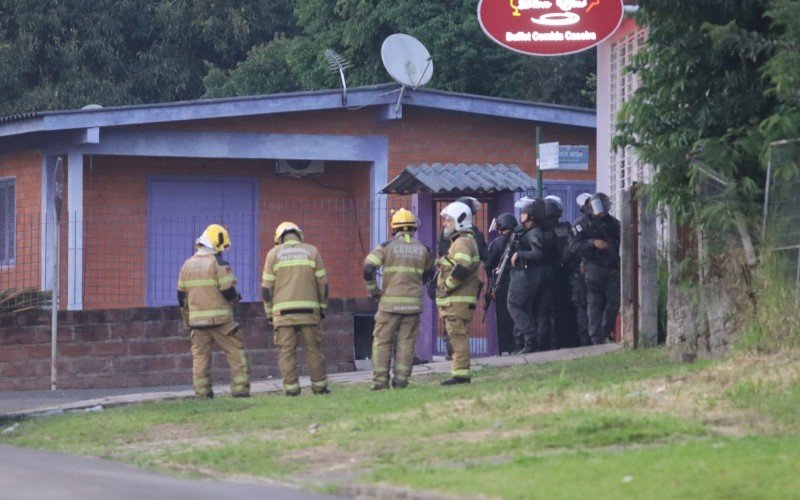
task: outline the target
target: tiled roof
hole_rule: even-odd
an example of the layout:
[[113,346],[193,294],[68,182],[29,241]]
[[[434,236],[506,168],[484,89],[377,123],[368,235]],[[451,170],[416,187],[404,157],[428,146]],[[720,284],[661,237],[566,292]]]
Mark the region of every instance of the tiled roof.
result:
[[536,181],[525,173],[516,165],[492,164],[445,164],[435,163],[414,165],[408,167],[380,191],[384,193],[404,194],[421,193],[487,193],[524,191],[534,189],[536,185]]

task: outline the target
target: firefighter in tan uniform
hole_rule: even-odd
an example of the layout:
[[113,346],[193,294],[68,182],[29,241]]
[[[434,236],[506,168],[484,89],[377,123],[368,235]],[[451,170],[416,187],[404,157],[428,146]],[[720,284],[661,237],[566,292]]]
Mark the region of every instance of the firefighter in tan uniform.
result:
[[[408,210],[401,208],[392,215],[391,226],[394,238],[379,245],[365,258],[364,277],[369,294],[379,302],[378,311],[375,316],[372,356],[374,390],[388,389],[393,344],[395,346],[394,375],[390,385],[395,388],[406,388],[411,375],[416,341],[418,336],[422,307],[423,283],[433,275],[434,261],[431,253],[426,246],[412,238],[417,226],[415,215]],[[377,269],[382,267],[382,287],[378,287],[376,276]]]
[[476,307],[477,299],[481,286],[478,276],[480,260],[478,248],[472,228],[472,219],[470,207],[463,203],[453,202],[444,208],[441,214],[444,218],[444,234],[452,240],[447,254],[437,261],[438,271],[436,301],[440,317],[444,318],[446,331],[453,347],[453,357],[451,367],[452,378],[442,381],[442,385],[451,385],[471,382],[470,367],[470,354],[468,328]]
[[301,393],[296,362],[296,351],[298,340],[304,349],[314,395],[329,393],[324,357],[321,351],[321,333],[320,322],[324,317],[328,298],[328,286],[326,273],[320,253],[315,246],[302,242],[302,232],[298,226],[290,222],[283,222],[275,229],[275,247],[268,252],[262,277],[262,297],[268,322],[274,327],[274,340],[279,349],[279,366],[286,396],[296,396]]
[[191,329],[191,348],[193,355],[193,386],[196,396],[202,398],[212,398],[211,359],[215,341],[224,350],[232,373],[231,392],[234,397],[248,397],[250,390],[248,358],[239,332],[239,326],[234,320],[232,303],[240,301],[241,295],[235,290],[236,280],[227,261],[223,260],[221,253],[230,246],[230,238],[224,227],[213,224],[208,226],[201,236],[196,240],[196,253],[182,265],[177,286],[177,296],[186,325]]

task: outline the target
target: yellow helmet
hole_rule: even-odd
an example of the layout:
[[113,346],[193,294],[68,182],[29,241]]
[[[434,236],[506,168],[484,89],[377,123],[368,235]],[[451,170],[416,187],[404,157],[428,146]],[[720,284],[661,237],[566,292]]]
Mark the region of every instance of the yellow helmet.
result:
[[291,232],[295,232],[302,242],[302,232],[299,227],[295,224],[287,221],[288,222],[283,222],[276,227],[274,240],[275,244],[280,244],[283,237],[286,233]]
[[417,227],[417,222],[416,218],[412,212],[404,208],[401,208],[392,214],[391,221],[391,228],[396,231],[401,230],[415,230]]
[[223,251],[230,247],[231,243],[229,235],[226,229],[222,226],[218,224],[211,224],[206,228],[201,236],[197,239],[196,243],[212,249],[218,253]]

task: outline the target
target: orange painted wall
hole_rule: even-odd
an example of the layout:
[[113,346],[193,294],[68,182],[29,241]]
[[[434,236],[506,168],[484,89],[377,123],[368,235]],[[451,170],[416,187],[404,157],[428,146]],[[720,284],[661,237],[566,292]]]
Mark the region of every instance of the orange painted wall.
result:
[[[274,226],[285,220],[295,221],[304,229],[306,240],[320,247],[330,277],[332,297],[362,297],[364,293],[361,271],[364,255],[371,250],[370,225],[374,215],[370,208],[369,164],[353,162],[326,162],[325,175],[311,179],[276,178],[273,161],[217,160],[174,158],[87,156],[84,160],[84,307],[88,309],[144,306],[146,293],[147,179],[150,175],[230,176],[258,179],[258,216],[259,259],[261,263],[272,244]],[[372,110],[303,112],[270,116],[212,120],[141,127],[150,130],[212,131],[354,135],[371,135],[387,137],[389,146],[389,181],[412,163],[495,163],[516,164],[535,177],[535,123],[427,109],[405,107],[403,120],[375,121]],[[25,153],[0,160],[0,175],[17,175],[18,214],[38,214],[40,207],[41,160],[38,153]],[[567,126],[544,126],[542,141],[577,145],[594,144],[594,130]],[[590,147],[590,169],[584,172],[547,172],[545,179],[594,180],[596,151]],[[36,287],[40,283],[38,228],[30,244],[37,262],[27,263],[26,280]],[[389,208],[410,207],[411,196],[393,197],[389,199]]]
[[225,176],[256,179],[259,186],[258,201],[259,269],[273,243],[274,229],[281,221],[290,220],[301,226],[307,241],[320,247],[330,279],[332,297],[351,297],[360,295],[363,284],[351,276],[360,276],[360,256],[369,251],[368,231],[364,231],[360,240],[357,230],[364,223],[368,229],[369,207],[364,198],[367,194],[361,187],[369,183],[369,165],[343,162],[326,164],[326,173],[320,177],[302,180],[276,177],[272,161],[175,159],[124,157],[93,157],[90,163],[87,159],[84,180],[85,197],[84,304],[85,308],[107,308],[141,306],[145,303],[146,282],[147,194],[147,180],[150,175]]
[[41,209],[41,155],[37,152],[25,152],[0,157],[0,179],[13,178],[15,183],[16,227],[15,264],[0,267],[0,290],[11,288],[40,287],[40,268],[41,248],[40,243],[41,225],[39,216]]

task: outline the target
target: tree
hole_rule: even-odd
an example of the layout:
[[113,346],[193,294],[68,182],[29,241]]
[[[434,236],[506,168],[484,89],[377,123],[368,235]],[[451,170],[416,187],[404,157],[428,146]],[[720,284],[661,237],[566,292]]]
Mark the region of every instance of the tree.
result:
[[100,0],[88,3],[76,0],[46,1],[22,0],[0,0],[0,114],[80,107],[93,102],[108,106],[113,105],[192,99],[200,97],[204,90],[202,78],[207,73],[206,62],[227,70],[244,58],[250,48],[282,32],[295,34],[290,1],[239,0],[227,2],[200,0],[190,2],[179,0]]
[[[792,0],[719,0],[701,3],[690,0],[641,0],[637,21],[648,30],[647,44],[630,69],[639,75],[642,84],[621,112],[615,146],[634,146],[643,160],[658,169],[651,191],[655,202],[666,203],[679,220],[699,222],[706,215],[724,215],[733,204],[741,211],[753,210],[765,178],[762,159],[770,140],[797,135],[800,124],[797,119],[798,44],[798,4]],[[700,165],[707,165],[733,181],[724,199],[728,204],[698,207],[694,190]]]
[[[348,85],[357,86],[389,82],[381,61],[380,48],[384,39],[394,33],[407,33],[417,38],[427,47],[433,58],[434,75],[429,87],[444,90],[593,107],[593,100],[580,91],[594,91],[593,81],[588,79],[594,68],[595,51],[559,58],[536,58],[524,56],[495,45],[482,32],[477,21],[476,6],[474,0],[460,0],[449,2],[422,2],[411,0],[308,0],[295,4],[295,18],[302,33],[283,46],[266,47],[251,54],[250,58],[276,61],[283,56],[291,72],[289,87],[293,87],[296,77],[304,89],[310,90],[326,88],[337,85],[338,77],[327,70],[328,64],[324,57],[325,49],[332,48],[354,65],[348,73]],[[256,82],[256,74],[277,83],[280,79],[269,76],[271,72],[286,73],[285,65],[280,64],[270,67],[256,63],[241,65],[227,74],[221,74],[212,68],[213,79],[207,81],[211,86],[206,95],[233,95],[234,89],[250,88],[246,82]]]

